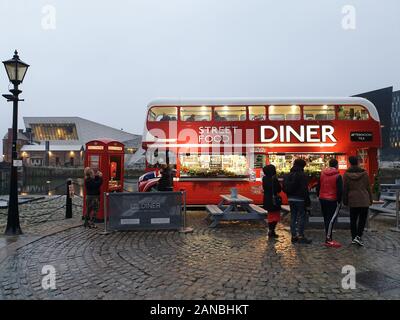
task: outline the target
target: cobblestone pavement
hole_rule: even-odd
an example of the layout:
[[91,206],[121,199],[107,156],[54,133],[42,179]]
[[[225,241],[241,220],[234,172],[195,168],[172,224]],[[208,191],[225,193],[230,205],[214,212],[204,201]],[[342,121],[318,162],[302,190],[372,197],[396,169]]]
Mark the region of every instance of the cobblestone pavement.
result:
[[[24,233],[42,233],[43,228],[51,228],[54,224],[50,222],[54,222],[56,223],[64,219],[65,215],[66,196],[46,196],[45,199],[42,199],[28,203],[19,205],[20,221],[21,227]],[[75,196],[73,199],[73,216],[78,217],[82,211],[82,198]],[[0,229],[4,228],[7,222],[7,215],[8,209],[0,209]]]
[[[282,224],[279,230],[280,238],[276,241],[267,239],[265,228],[259,223],[223,223],[216,229],[207,228],[203,212],[193,212],[188,214],[188,225],[195,227],[192,234],[182,234],[174,231],[118,232],[102,236],[99,229],[86,230],[81,227],[71,228],[43,238],[16,250],[0,264],[0,299],[400,299],[400,265],[400,234],[387,231],[370,232],[365,235],[366,247],[361,248],[350,245],[348,230],[336,231],[335,237],[345,245],[339,249],[331,249],[321,246],[322,231],[311,229],[308,233],[314,240],[313,245],[292,245],[287,228]],[[357,283],[356,290],[344,290],[341,286],[343,265],[353,265],[359,274],[365,271],[377,271],[391,277],[383,286],[374,289]],[[57,288],[53,290],[42,290],[42,266],[51,264],[57,271]]]

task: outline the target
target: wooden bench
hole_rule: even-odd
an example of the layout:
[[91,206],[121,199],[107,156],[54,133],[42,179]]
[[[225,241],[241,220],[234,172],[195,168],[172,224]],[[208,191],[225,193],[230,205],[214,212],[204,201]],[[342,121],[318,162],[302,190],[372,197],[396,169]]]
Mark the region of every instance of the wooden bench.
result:
[[370,205],[370,210],[375,212],[379,212],[379,214],[380,214],[384,213],[389,215],[390,216],[394,216],[396,215],[396,211],[393,209],[386,208],[382,206],[380,206],[372,205],[371,207]]
[[257,205],[253,204],[249,204],[249,206],[251,209],[252,210],[258,213],[259,214],[266,215],[268,214],[268,210],[267,212],[266,210],[262,208]]
[[207,205],[206,208],[207,212],[212,215],[223,215],[223,211],[216,205]]
[[382,200],[387,200],[395,202],[396,201],[396,197],[395,196],[383,195],[379,198]]

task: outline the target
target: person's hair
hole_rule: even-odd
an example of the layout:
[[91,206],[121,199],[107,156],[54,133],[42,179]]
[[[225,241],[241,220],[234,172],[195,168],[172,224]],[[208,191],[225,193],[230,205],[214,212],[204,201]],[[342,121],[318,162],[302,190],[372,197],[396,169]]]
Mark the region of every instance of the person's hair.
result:
[[94,170],[92,168],[88,167],[87,166],[84,170],[84,177],[87,178],[93,178],[95,174],[94,175]]
[[306,165],[306,161],[304,159],[298,158],[297,160],[296,158],[293,164],[293,166],[299,167],[304,169],[304,168]]
[[333,158],[329,160],[329,167],[336,168],[338,167],[338,163],[337,159]]
[[359,162],[359,161],[358,157],[354,156],[350,156],[349,159],[350,164],[353,166],[357,166]]
[[265,175],[266,176],[271,177],[275,175],[276,175],[276,167],[274,165],[270,164],[263,167],[263,172]]

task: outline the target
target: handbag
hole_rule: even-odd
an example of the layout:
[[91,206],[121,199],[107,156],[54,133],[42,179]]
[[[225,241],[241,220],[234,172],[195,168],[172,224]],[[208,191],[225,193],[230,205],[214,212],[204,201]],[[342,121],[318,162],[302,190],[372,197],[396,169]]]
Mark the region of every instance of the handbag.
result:
[[274,181],[276,178],[277,177],[273,176],[271,182],[272,180],[272,202],[273,206],[278,207],[280,208],[282,204],[282,197],[275,193],[274,188]]

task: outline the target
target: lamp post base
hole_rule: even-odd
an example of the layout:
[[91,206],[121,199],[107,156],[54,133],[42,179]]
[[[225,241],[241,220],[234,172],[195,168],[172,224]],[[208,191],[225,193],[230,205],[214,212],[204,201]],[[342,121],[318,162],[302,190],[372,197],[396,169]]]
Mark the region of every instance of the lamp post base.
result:
[[15,229],[11,227],[10,227],[6,228],[4,235],[5,234],[7,236],[22,235],[23,233],[20,227],[15,228]]

